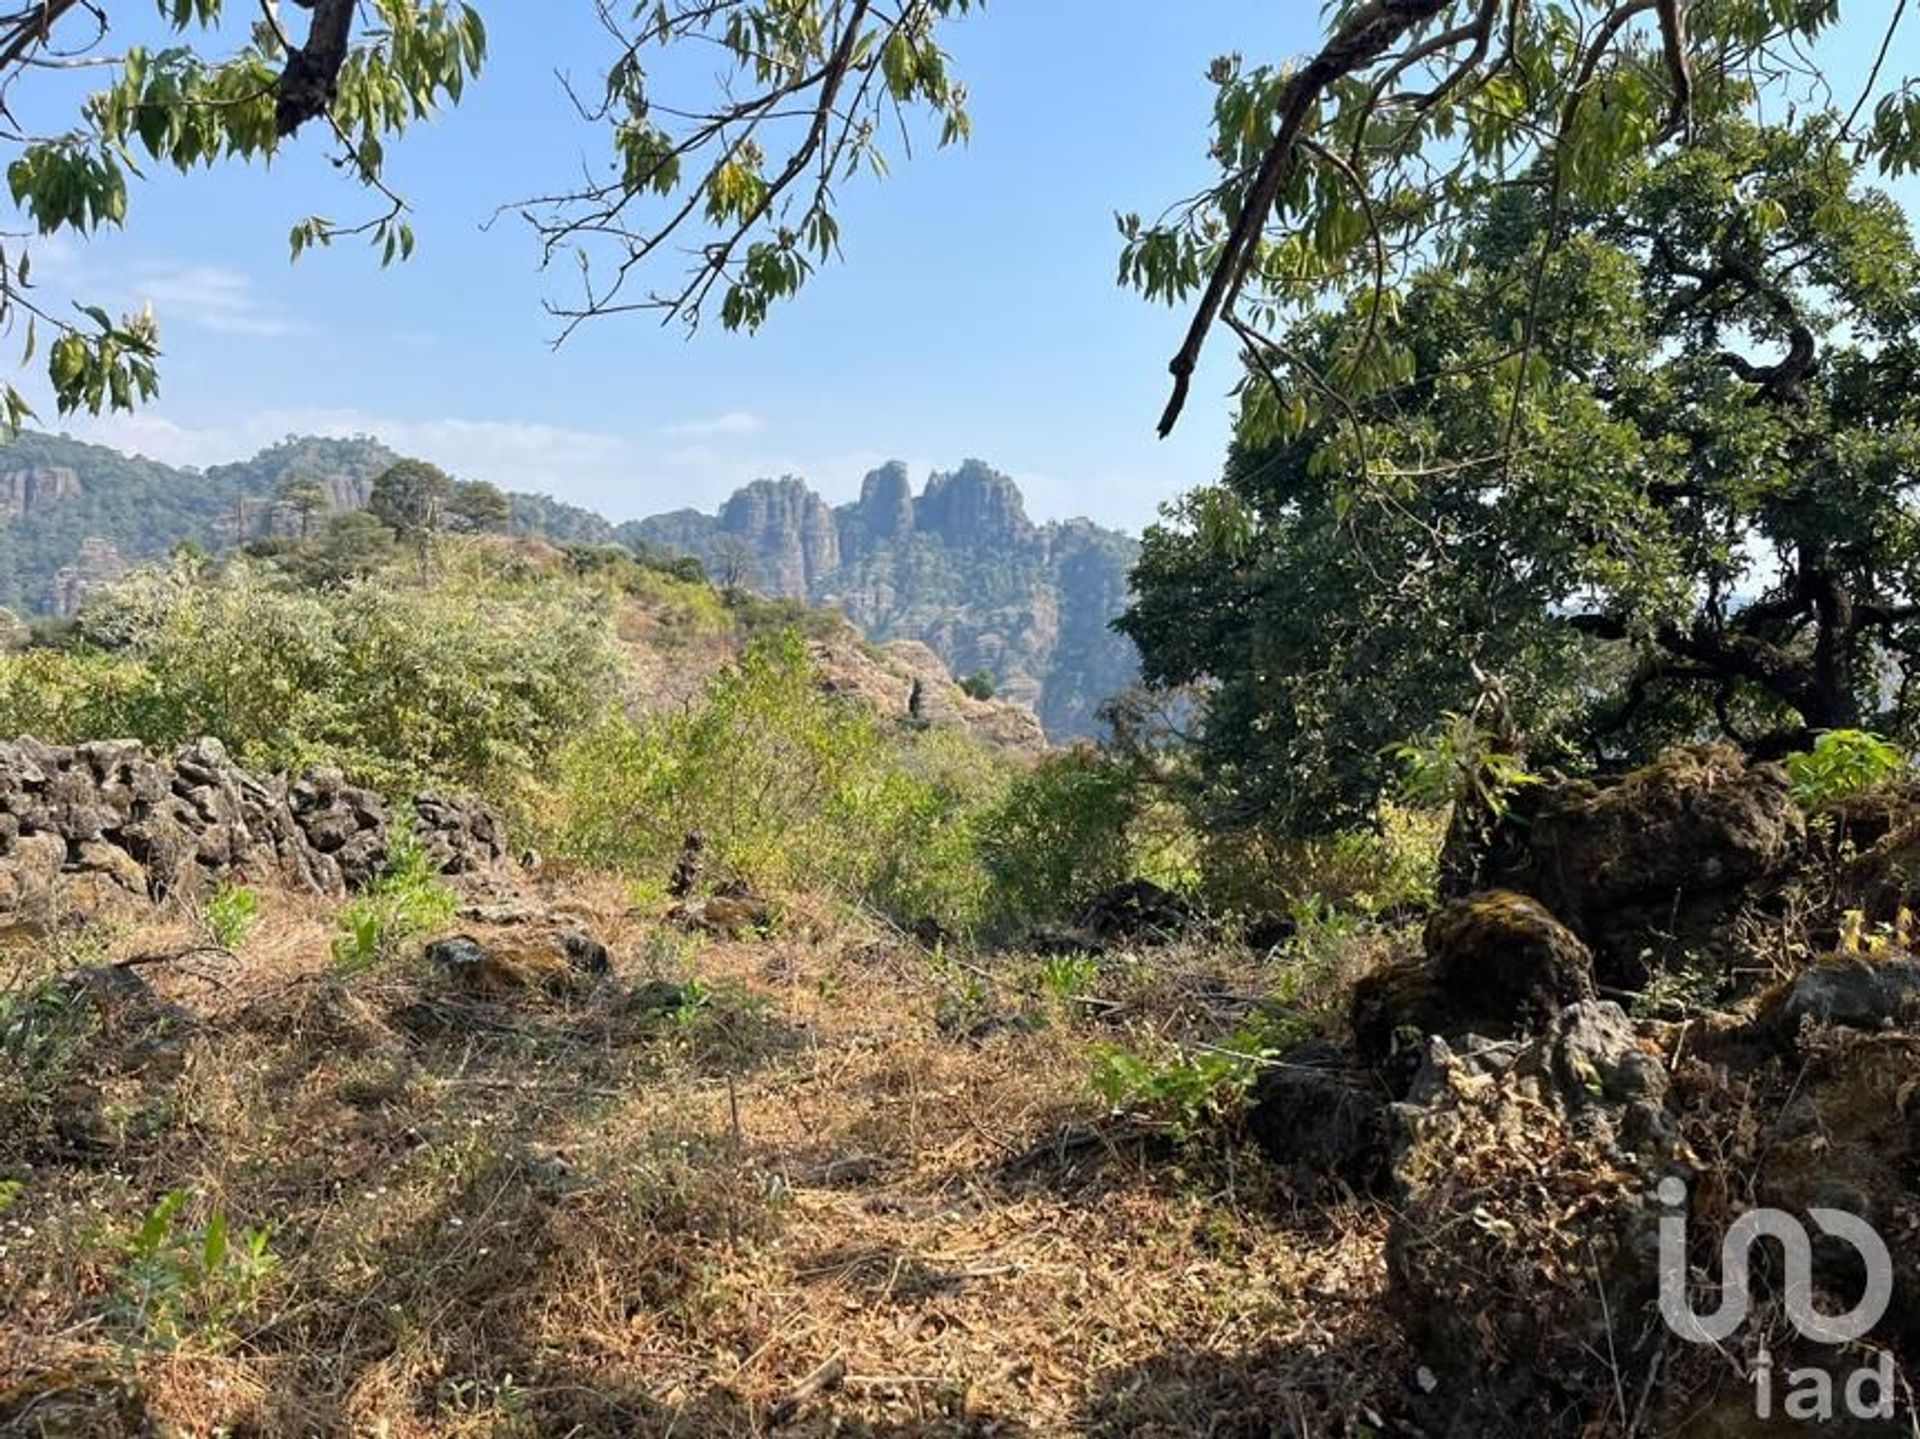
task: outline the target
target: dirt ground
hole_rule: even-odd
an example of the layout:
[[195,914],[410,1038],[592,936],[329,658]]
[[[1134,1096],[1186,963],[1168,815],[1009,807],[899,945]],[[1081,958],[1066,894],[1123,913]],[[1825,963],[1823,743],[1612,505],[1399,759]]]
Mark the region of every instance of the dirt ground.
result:
[[1360,1431],[1414,1372],[1383,1309],[1385,1214],[1365,1206],[1299,1207],[1249,1151],[1182,1151],[1152,1125],[1110,1114],[1088,1084],[1102,1046],[1219,1031],[1222,1011],[1267,987],[1251,961],[1194,950],[1105,962],[1087,994],[1048,984],[1039,962],[931,955],[901,937],[844,915],[754,943],[686,937],[630,910],[618,885],[587,881],[545,896],[609,944],[613,973],[573,996],[468,997],[410,958],[346,979],[330,963],[331,914],[315,902],[265,895],[262,921],[238,952],[165,958],[195,943],[184,918],[80,938],[61,963],[162,956],[136,969],[175,1013],[176,1050],[130,1062],[111,1026],[14,1039],[15,1085],[0,1121],[0,1432],[29,1434],[738,1435],[1325,1435]]

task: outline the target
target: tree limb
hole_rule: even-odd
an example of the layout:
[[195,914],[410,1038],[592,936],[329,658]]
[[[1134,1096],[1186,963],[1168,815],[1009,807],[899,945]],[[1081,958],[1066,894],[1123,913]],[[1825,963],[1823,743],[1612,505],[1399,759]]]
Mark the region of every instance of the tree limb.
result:
[[282,138],[293,135],[305,122],[328,112],[336,98],[338,77],[348,53],[355,0],[297,0],[314,11],[307,40],[300,48],[290,51],[280,79],[275,122]]
[[1223,312],[1231,308],[1256,251],[1258,239],[1293,165],[1297,144],[1310,114],[1325,92],[1343,77],[1374,62],[1412,30],[1444,11],[1450,0],[1376,0],[1352,14],[1317,55],[1285,83],[1278,102],[1278,126],[1249,189],[1240,214],[1216,260],[1204,295],[1179,351],[1169,365],[1175,388],[1157,428],[1162,439],[1171,433],[1184,409],[1191,381],[1207,336]]

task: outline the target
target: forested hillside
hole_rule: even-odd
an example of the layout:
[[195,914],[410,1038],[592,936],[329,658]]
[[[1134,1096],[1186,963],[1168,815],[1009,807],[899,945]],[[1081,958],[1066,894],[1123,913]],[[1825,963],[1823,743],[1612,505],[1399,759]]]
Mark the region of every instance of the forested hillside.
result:
[[[213,551],[242,541],[297,534],[303,522],[298,503],[287,498],[289,485],[317,485],[316,515],[358,510],[367,503],[373,480],[401,458],[374,438],[290,437],[247,460],[197,471],[174,467],[64,437],[24,431],[0,446],[0,605],[26,615],[67,614],[88,593],[135,563],[165,557],[175,546],[188,542]],[[613,529],[603,518],[543,495],[511,494],[513,532],[565,542],[611,543]]]
[[[1082,520],[1041,525],[1028,520],[1016,483],[973,460],[952,474],[934,475],[917,499],[904,466],[894,464],[867,476],[861,501],[834,510],[800,480],[759,481],[736,494],[716,517],[688,511],[616,526],[598,514],[542,495],[508,494],[508,532],[562,544],[631,544],[652,552],[695,556],[717,578],[764,594],[838,608],[875,641],[920,640],[975,686],[1032,708],[1056,738],[1095,734],[1099,707],[1138,677],[1133,643],[1109,627],[1125,607],[1137,541]],[[401,459],[377,440],[291,437],[248,460],[192,472],[60,437],[25,432],[0,449],[0,605],[25,615],[70,614],[84,597],[129,568],[189,542],[211,550],[302,535],[369,504],[374,480]]]

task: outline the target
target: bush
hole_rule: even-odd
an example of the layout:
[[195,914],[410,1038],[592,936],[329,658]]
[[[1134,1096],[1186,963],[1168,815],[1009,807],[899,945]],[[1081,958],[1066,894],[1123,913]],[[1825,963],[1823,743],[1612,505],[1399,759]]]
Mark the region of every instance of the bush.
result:
[[958,683],[961,690],[970,697],[982,701],[992,700],[997,692],[997,681],[989,671],[982,669],[961,679]]
[[558,580],[538,579],[515,586],[473,575],[460,575],[432,588],[358,580],[327,594],[299,590],[272,569],[241,560],[211,577],[196,562],[139,574],[95,599],[82,614],[82,649],[0,656],[0,733],[31,733],[55,743],[124,735],[164,749],[205,733],[220,737],[244,765],[289,771],[322,762],[339,765],[359,782],[390,790],[441,784],[509,802],[568,735],[586,726],[611,698],[616,667],[608,615]]
[[1448,810],[1409,807],[1383,800],[1371,825],[1313,838],[1282,837],[1259,829],[1221,830],[1206,834],[1202,851],[1207,896],[1214,909],[1252,915],[1285,915],[1304,907],[1326,906],[1371,917],[1430,904],[1435,896],[1439,855],[1446,833]]
[[990,907],[996,922],[1010,928],[1067,917],[1102,891],[1134,877],[1144,877],[1177,889],[1189,889],[1196,879],[1191,858],[1191,836],[1178,810],[1164,798],[1150,773],[1130,758],[1086,744],[1046,759],[1018,779],[982,825],[982,856],[991,889]]
[[637,720],[613,716],[563,751],[548,848],[591,864],[637,874],[665,873],[689,830],[703,833],[715,869],[765,887],[834,887],[907,920],[927,916],[964,928],[978,921],[986,888],[977,857],[977,825],[1004,785],[1004,770],[985,750],[960,735],[897,731],[861,704],[826,694],[799,634],[788,630],[753,641],[740,661],[714,676],[699,704],[683,713]]

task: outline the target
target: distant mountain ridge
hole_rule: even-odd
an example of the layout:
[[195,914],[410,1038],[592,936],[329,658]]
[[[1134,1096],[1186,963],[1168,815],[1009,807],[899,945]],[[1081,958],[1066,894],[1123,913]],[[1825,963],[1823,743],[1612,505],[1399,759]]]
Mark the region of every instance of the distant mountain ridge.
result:
[[1130,536],[1080,520],[1037,524],[1028,517],[1017,483],[979,460],[968,460],[953,472],[934,474],[917,497],[905,465],[895,461],[866,475],[859,500],[835,508],[797,478],[755,481],[734,494],[715,516],[687,509],[618,527],[622,539],[699,557],[717,579],[733,578],[764,592],[837,607],[874,640],[914,639],[930,645],[957,675],[987,670],[1005,696],[1032,706],[1054,738],[1094,733],[1098,706],[1137,678],[1138,658],[1130,642],[1108,627],[1125,606],[1138,545]]
[[[957,674],[990,673],[1004,698],[1032,707],[1055,739],[1094,733],[1098,705],[1136,678],[1139,662],[1130,642],[1107,627],[1125,605],[1137,541],[1083,520],[1037,524],[1028,517],[1016,482],[977,460],[933,476],[917,496],[907,469],[897,461],[867,475],[858,501],[834,508],[800,479],[759,480],[739,490],[713,515],[689,509],[620,524],[541,494],[513,494],[512,530],[563,544],[627,544],[699,557],[717,580],[840,609],[872,640],[922,640]],[[0,605],[26,615],[68,614],[94,589],[190,540],[214,550],[263,535],[296,533],[299,519],[274,499],[280,484],[292,478],[317,480],[335,511],[364,507],[374,478],[402,457],[374,438],[291,437],[245,461],[197,470],[178,468],[61,436],[25,432],[0,448]]]
[[[296,532],[298,520],[273,500],[280,483],[294,477],[318,481],[334,511],[364,507],[373,479],[401,457],[373,438],[290,437],[246,461],[196,470],[179,468],[61,436],[27,432],[0,446],[0,606],[28,615],[68,614],[90,590],[119,576],[129,565],[160,558],[186,540],[214,549],[267,534]],[[564,543],[615,543],[614,527],[601,516],[542,495],[512,495],[514,530]]]

